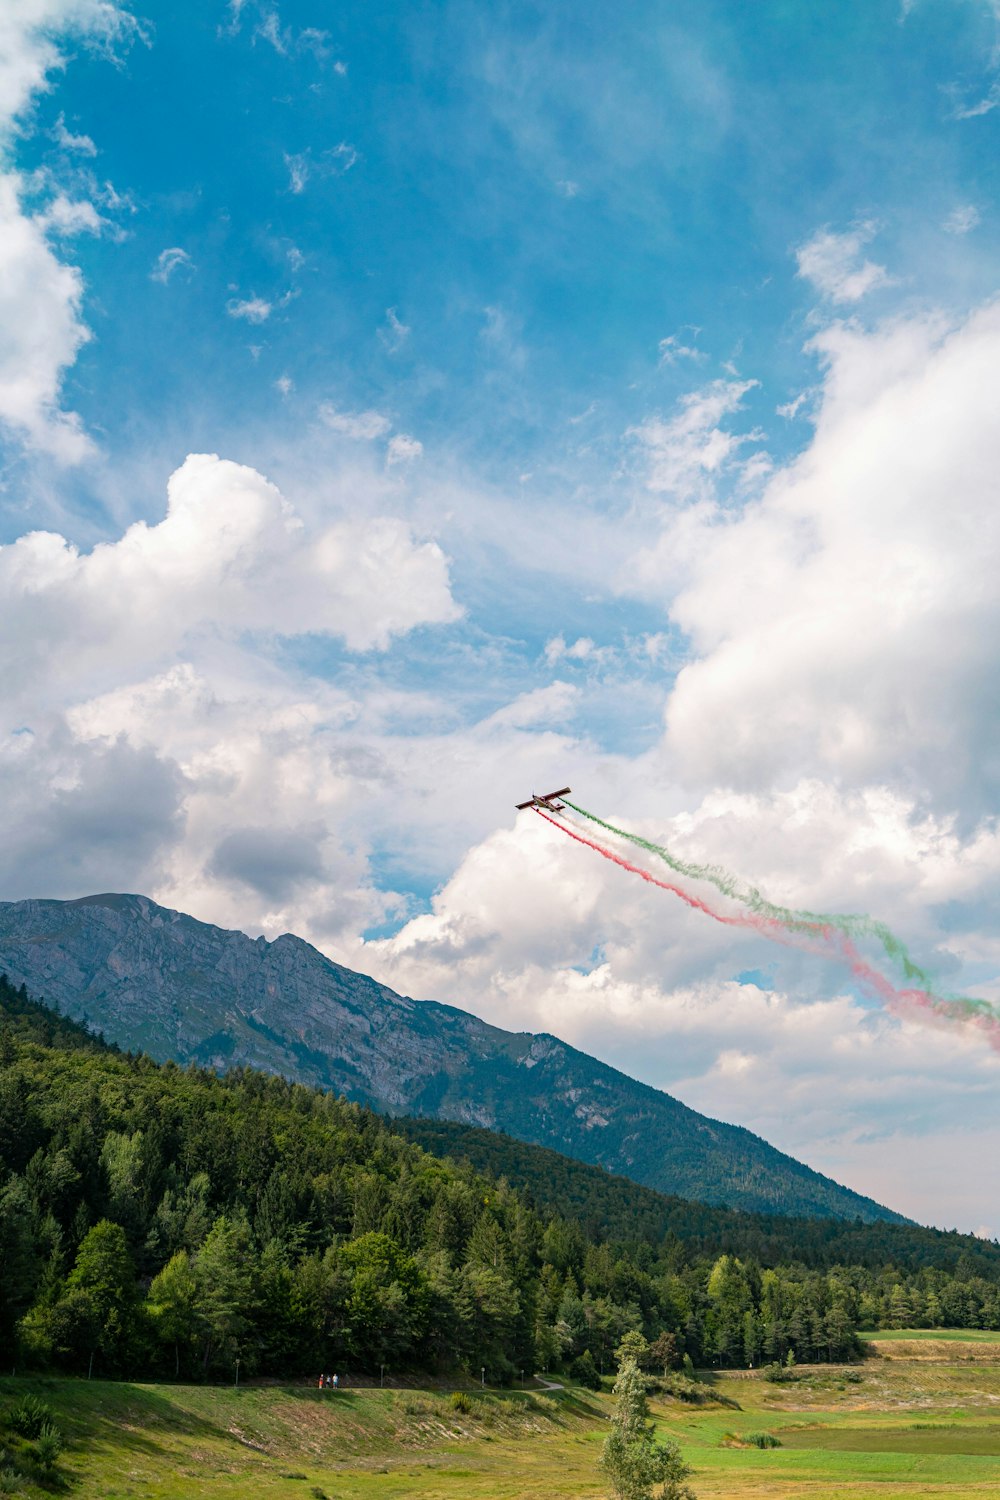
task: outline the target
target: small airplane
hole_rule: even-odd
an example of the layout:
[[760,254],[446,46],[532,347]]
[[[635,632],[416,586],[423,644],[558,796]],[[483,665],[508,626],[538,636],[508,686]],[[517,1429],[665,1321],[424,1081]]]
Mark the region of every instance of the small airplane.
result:
[[564,805],[558,802],[559,798],[570,794],[572,789],[568,786],[544,795],[533,794],[529,800],[516,805],[517,810],[522,810],[533,807],[543,808],[551,812],[557,813],[564,810]]

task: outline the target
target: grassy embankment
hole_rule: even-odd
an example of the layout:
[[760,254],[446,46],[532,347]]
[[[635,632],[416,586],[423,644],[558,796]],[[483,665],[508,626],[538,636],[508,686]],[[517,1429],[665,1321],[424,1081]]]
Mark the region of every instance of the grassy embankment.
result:
[[[0,1416],[29,1390],[49,1404],[68,1441],[62,1464],[68,1498],[112,1500],[230,1500],[249,1494],[270,1500],[554,1500],[595,1500],[606,1493],[595,1468],[611,1399],[584,1391],[472,1396],[472,1411],[457,1411],[446,1392],[350,1389],[326,1396],[307,1388],[252,1387],[241,1390],[9,1377],[0,1381]],[[711,1398],[698,1406],[654,1400],[662,1434],[677,1439],[694,1471],[691,1481],[700,1499],[869,1500],[871,1496],[917,1500],[977,1500],[1000,1491],[1000,1338],[936,1332],[871,1336],[878,1355],[860,1368],[802,1367],[790,1384],[771,1384],[758,1374],[706,1377]],[[763,1431],[775,1435],[782,1446],[767,1450],[731,1445],[732,1439]],[[28,1487],[32,1500],[46,1492]]]

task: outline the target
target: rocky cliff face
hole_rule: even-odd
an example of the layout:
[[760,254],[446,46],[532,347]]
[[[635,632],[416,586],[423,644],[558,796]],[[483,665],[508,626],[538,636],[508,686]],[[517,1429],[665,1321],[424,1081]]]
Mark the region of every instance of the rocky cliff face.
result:
[[896,1215],[805,1167],[747,1131],[704,1118],[661,1091],[636,1082],[550,1036],[505,1032],[453,1007],[404,998],[370,978],[333,963],[305,942],[287,933],[272,942],[204,924],[139,896],[107,894],[70,901],[0,902],[0,972],[127,1049],[218,1068],[253,1066],[336,1091],[385,1112],[456,1120],[498,1129],[533,1144],[545,1145],[666,1192],[755,1210],[898,1220]]

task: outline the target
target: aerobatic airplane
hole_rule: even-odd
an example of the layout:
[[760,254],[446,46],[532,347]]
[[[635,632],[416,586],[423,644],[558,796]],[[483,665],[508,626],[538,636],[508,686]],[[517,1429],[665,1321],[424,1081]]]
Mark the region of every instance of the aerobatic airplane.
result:
[[569,795],[572,789],[568,786],[544,795],[533,794],[529,800],[516,805],[517,810],[523,810],[535,806],[542,808],[555,813],[561,812],[565,808],[556,800],[561,797]]

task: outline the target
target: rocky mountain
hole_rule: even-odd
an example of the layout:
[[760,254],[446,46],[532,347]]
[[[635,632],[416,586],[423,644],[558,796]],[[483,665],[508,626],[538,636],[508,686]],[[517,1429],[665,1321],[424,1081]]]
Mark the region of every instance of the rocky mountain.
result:
[[216,1069],[249,1065],[333,1090],[391,1115],[425,1116],[483,1126],[608,1169],[663,1192],[716,1204],[774,1213],[902,1221],[900,1216],[809,1169],[746,1130],[705,1118],[665,1093],[638,1082],[546,1034],[508,1033],[454,1007],[404,998],[372,979],[338,965],[290,933],[269,942],[217,928],[134,895],[103,894],[72,901],[36,900],[0,904],[0,972],[127,1049]]

